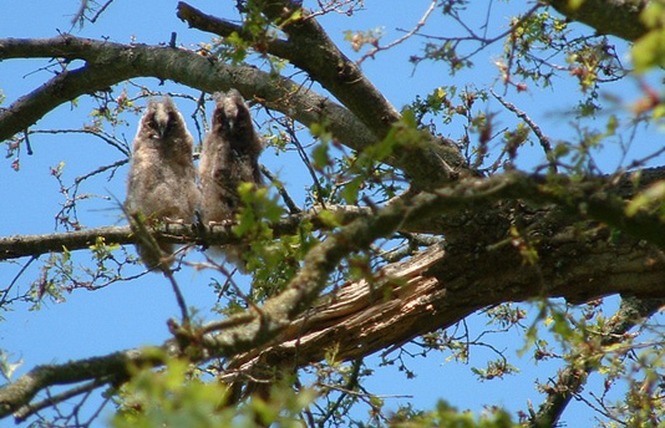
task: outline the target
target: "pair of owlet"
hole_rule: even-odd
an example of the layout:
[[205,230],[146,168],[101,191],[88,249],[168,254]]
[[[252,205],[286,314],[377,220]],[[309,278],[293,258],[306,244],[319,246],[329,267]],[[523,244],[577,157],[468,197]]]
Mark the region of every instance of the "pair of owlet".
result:
[[[129,214],[142,213],[147,223],[166,222],[191,222],[198,208],[205,223],[223,223],[232,221],[240,205],[238,186],[243,182],[261,183],[258,159],[263,147],[254,129],[250,113],[244,100],[237,90],[232,89],[227,93],[214,94],[216,105],[213,115],[211,129],[204,141],[200,163],[200,189],[196,181],[196,170],[192,160],[193,138],[187,129],[183,118],[169,96],[160,101],[151,100],[141,120],[133,145],[133,155],[128,180],[127,199],[125,205]],[[143,260],[150,269],[156,267],[161,263],[140,242],[136,245]],[[160,244],[161,250],[168,255],[174,250],[170,244]]]

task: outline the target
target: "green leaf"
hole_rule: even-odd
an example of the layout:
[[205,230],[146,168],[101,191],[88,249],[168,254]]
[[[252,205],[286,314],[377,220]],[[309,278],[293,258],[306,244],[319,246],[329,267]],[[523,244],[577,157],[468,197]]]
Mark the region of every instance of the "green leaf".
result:
[[7,381],[11,381],[12,378],[15,371],[23,365],[23,361],[24,360],[20,359],[15,362],[9,362],[9,355],[4,351],[0,350],[0,372]]
[[571,9],[575,10],[579,9],[584,2],[586,0],[568,0],[568,5]]
[[665,200],[665,181],[659,181],[654,183],[638,194],[629,202],[625,210],[626,215],[631,216],[636,215],[639,211],[648,209],[651,207],[661,205]]
[[340,195],[344,201],[348,204],[356,204],[358,199],[359,192],[364,182],[364,178],[361,176],[357,176],[344,186],[340,193]]
[[322,142],[315,147],[312,152],[312,158],[314,167],[320,170],[331,164],[329,152],[329,144],[325,142]]
[[648,33],[641,38],[634,44],[631,53],[636,72],[644,72],[649,69],[662,64],[665,63],[665,31],[659,28]]

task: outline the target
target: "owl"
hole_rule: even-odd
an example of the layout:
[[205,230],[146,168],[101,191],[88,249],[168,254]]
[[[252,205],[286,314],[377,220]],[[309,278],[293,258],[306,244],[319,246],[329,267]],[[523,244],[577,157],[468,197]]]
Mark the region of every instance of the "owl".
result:
[[[258,186],[262,185],[258,159],[263,147],[262,143],[254,129],[249,109],[240,93],[235,88],[226,93],[215,93],[214,98],[216,105],[212,118],[210,130],[203,143],[200,164],[201,198],[201,214],[204,222],[210,224],[228,224],[232,222],[242,203],[237,189],[242,182],[250,182]],[[227,256],[231,259],[237,258],[243,250],[239,247],[231,248],[226,247]]]
[[[198,206],[200,196],[196,181],[196,170],[192,160],[193,139],[187,129],[183,118],[169,97],[164,97],[161,101],[151,100],[141,120],[133,144],[133,151],[127,185],[127,198],[125,204],[126,211],[131,215],[141,214],[149,226],[161,222],[178,222],[190,223]],[[149,268],[158,267],[161,259],[139,242],[137,245],[140,256]],[[170,255],[173,250],[172,245],[159,243],[161,250]]]

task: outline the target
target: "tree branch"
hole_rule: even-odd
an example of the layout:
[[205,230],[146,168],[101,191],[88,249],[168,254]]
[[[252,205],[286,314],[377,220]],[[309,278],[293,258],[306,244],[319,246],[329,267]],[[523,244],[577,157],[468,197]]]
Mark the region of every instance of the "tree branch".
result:
[[[665,225],[657,213],[639,212],[631,216],[626,215],[627,199],[636,192],[627,178],[618,181],[613,177],[590,177],[583,181],[573,181],[564,175],[548,175],[526,174],[515,171],[484,178],[465,178],[456,184],[437,189],[434,193],[407,194],[394,200],[381,210],[403,209],[405,216],[400,220],[399,230],[406,232],[455,235],[460,223],[479,215],[491,215],[497,218],[508,215],[492,205],[499,201],[527,201],[540,207],[555,205],[563,209],[576,221],[584,218],[602,222],[621,231],[665,249]],[[108,227],[56,234],[15,236],[0,239],[0,260],[61,251],[66,247],[69,251],[87,248],[96,242],[97,237],[103,236],[107,243],[129,244],[134,242],[129,227]],[[217,226],[205,227],[205,236],[199,236],[199,229],[188,225],[166,224],[153,229],[157,239],[172,243],[204,242],[209,245],[238,242],[228,226]],[[295,232],[299,223],[305,220],[312,222],[315,227],[326,227],[320,222],[316,210],[289,216],[271,226],[276,236]],[[341,223],[345,224],[359,217],[367,218],[375,215],[370,208],[337,206],[331,208]],[[657,180],[665,170],[655,169],[643,172],[642,186]],[[464,229],[464,235],[467,240],[474,236],[472,229]],[[530,219],[531,224],[538,225],[546,215],[539,217]],[[559,223],[547,227],[559,229],[565,225]],[[488,234],[486,229],[475,233]],[[414,204],[407,209],[402,206],[406,204]]]
[[[544,240],[538,248],[542,253],[538,265],[526,265],[516,251],[489,249],[472,254],[453,254],[436,245],[406,261],[390,265],[378,272],[376,276],[379,280],[371,284],[363,281],[346,284],[299,317],[267,348],[256,348],[233,359],[222,379],[229,382],[260,378],[266,367],[283,366],[297,368],[323,359],[333,350],[337,361],[351,360],[402,344],[420,335],[453,325],[478,310],[507,302],[552,297],[562,297],[571,302],[581,302],[609,294],[622,293],[665,297],[662,287],[662,276],[665,272],[665,262],[653,249],[634,247],[629,255],[625,246],[608,247],[606,235],[600,235],[581,240],[566,231]],[[476,260],[474,272],[469,272],[465,267]]]
[[52,395],[36,403],[32,403],[21,407],[15,414],[15,420],[17,423],[22,422],[32,415],[42,410],[56,405],[79,395],[89,393],[102,386],[109,383],[113,379],[99,378],[85,384],[81,385],[59,394]]
[[[70,101],[82,95],[104,89],[122,80],[132,77],[126,69],[112,65],[106,66],[87,66],[72,70],[64,70],[44,85],[18,100],[6,109],[0,109],[0,141],[6,140],[18,132],[26,129],[33,124],[47,113],[63,103]],[[0,58],[3,54],[3,45],[0,41]]]
[[[424,194],[380,208],[372,217],[356,219],[309,252],[303,267],[284,292],[268,300],[259,313],[252,310],[230,318],[225,329],[211,334],[211,329],[202,328],[203,338],[194,331],[178,339],[179,349],[198,344],[204,349],[197,352],[187,352],[197,363],[213,358],[238,356],[233,372],[251,373],[263,361],[280,361],[299,366],[323,358],[328,347],[335,343],[338,349],[337,356],[341,360],[361,357],[433,330],[451,325],[478,309],[507,301],[520,301],[537,297],[562,297],[574,302],[614,293],[659,297],[663,297],[662,278],[665,271],[665,262],[661,254],[650,247],[624,238],[612,243],[599,227],[579,237],[567,223],[559,222],[553,233],[540,235],[535,249],[540,256],[537,264],[527,264],[517,249],[512,251],[494,246],[481,246],[472,252],[441,249],[438,245],[406,262],[386,266],[377,273],[378,283],[357,282],[341,287],[311,311],[307,311],[325,285],[328,274],[347,253],[369,246],[378,237],[389,236],[406,220],[439,210],[453,202],[469,204],[469,198],[451,193],[447,194]],[[0,389],[0,403],[5,415],[27,403],[37,391],[51,385],[77,382],[124,372],[117,365],[161,363],[143,351],[127,351],[106,357],[41,368]],[[477,189],[477,198],[525,189],[504,184],[490,189],[477,185],[466,189]],[[176,355],[171,341],[156,349]],[[472,271],[465,268],[470,265],[476,266]]]
[[173,348],[173,340],[159,348],[152,348],[149,355],[154,355],[155,349],[160,351],[160,358],[146,361],[143,351],[131,351],[116,353],[109,356],[68,363],[62,366],[40,366],[11,384],[0,389],[0,418],[27,404],[41,389],[58,384],[67,384],[111,375],[124,376],[133,361],[127,361],[131,357],[151,366],[162,364],[165,356],[183,353],[196,362],[206,361],[212,358],[228,357],[255,349],[271,340],[290,324],[291,320],[313,303],[327,284],[328,275],[347,254],[367,248],[378,238],[389,236],[400,224],[408,206],[402,202],[382,209],[374,216],[355,220],[329,236],[326,240],[310,250],[306,256],[302,267],[282,293],[267,300],[259,312],[251,308],[244,313],[233,316],[229,320],[241,318],[243,324],[201,337],[191,326],[178,327],[171,321],[171,329],[176,336],[177,352]]
[[[313,80],[317,81],[337,98],[381,140],[387,136],[393,124],[402,117],[365,76],[357,65],[346,57],[332,41],[314,18],[305,9],[301,18],[293,19],[296,10],[290,0],[260,2],[263,12],[288,34],[288,41],[277,40],[261,46],[266,51],[289,61],[297,67],[307,72]],[[460,175],[474,174],[468,168],[462,155],[452,141],[439,139],[423,131],[422,146],[399,150],[388,163],[400,166],[413,180],[416,186],[423,189],[430,189],[454,180]],[[253,36],[243,28],[205,14],[181,1],[178,5],[178,16],[191,26],[226,37],[235,32],[252,42]],[[418,168],[406,168],[407,165],[418,165]]]
[[[150,76],[175,82],[210,93],[236,87],[246,99],[253,99],[308,126],[326,122],[336,139],[354,150],[360,151],[377,142],[376,136],[347,109],[289,79],[273,75],[248,66],[231,66],[189,51],[167,47],[157,47],[142,45],[127,45],[81,38],[66,35],[48,39],[0,39],[0,59],[21,58],[60,57],[70,61],[83,58],[88,64],[76,70],[63,72],[38,89],[14,102],[9,108],[0,111],[0,142],[26,129],[51,110],[63,103],[92,92],[106,90],[109,86],[134,77]],[[402,170],[411,177],[414,185],[421,188],[433,188],[434,184],[446,182],[450,175],[464,172],[458,161],[450,161],[450,154],[458,150],[451,145],[432,140],[431,135],[423,131],[423,143],[412,147],[397,148],[395,156],[385,161]]]
[[574,8],[569,0],[547,0],[546,2],[563,15],[573,20],[589,25],[600,33],[614,35],[629,41],[634,41],[644,35],[648,30],[641,21],[640,15],[648,3],[648,0],[587,0],[577,3]]
[[[541,405],[538,411],[529,422],[529,426],[534,428],[554,426],[570,401],[582,388],[591,373],[598,368],[588,361],[594,356],[583,355],[576,359],[574,363],[567,367],[558,374],[556,383],[548,389],[546,400]],[[604,352],[604,349],[622,341],[628,331],[652,315],[665,304],[665,299],[640,299],[632,297],[622,299],[621,306],[617,312],[608,322],[604,329],[600,333],[600,352]],[[588,347],[589,350],[595,347]]]
[[[195,28],[200,30],[218,35],[224,38],[228,37],[235,33],[245,40],[251,41],[254,36],[242,26],[235,24],[231,22],[212,15],[206,14],[200,10],[184,2],[179,2],[177,6],[177,16],[183,21],[187,22],[190,28]],[[266,52],[281,58],[286,58],[290,55],[289,50],[291,49],[289,45],[286,41],[278,39],[261,40],[261,47],[256,50],[260,52]]]
[[111,244],[115,243],[123,245],[135,242],[132,237],[130,227],[106,227],[91,229],[87,229],[71,232],[35,235],[19,235],[2,238],[0,238],[0,260],[6,260],[28,256],[32,255],[36,257],[49,252],[61,252],[65,249],[71,251],[88,248],[96,243],[97,237],[103,237],[106,243]]
[[[33,235],[19,235],[0,238],[0,260],[6,260],[28,256],[38,256],[51,252],[74,251],[88,248],[96,243],[99,237],[103,237],[105,242],[110,245],[115,244],[125,245],[135,243],[135,239],[129,226],[120,227],[106,227],[87,229],[69,232]],[[204,237],[200,235],[200,225],[163,224],[150,229],[157,240],[170,243],[183,244],[194,242],[200,242],[210,246],[237,243],[238,239],[232,231],[232,227],[223,225],[203,226]],[[316,210],[302,213],[293,214],[272,225],[273,233],[277,236],[296,233],[299,223],[308,221],[318,228],[326,227],[319,219]],[[337,207],[334,212],[338,221],[342,224],[346,224],[358,217],[369,215],[368,209],[345,209],[341,207]]]
[[278,77],[249,66],[231,66],[186,50],[142,45],[127,45],[64,35],[49,39],[0,39],[0,59],[21,58],[63,58],[69,61],[84,59],[87,65],[76,70],[63,72],[38,89],[14,102],[9,108],[0,110],[0,142],[29,127],[51,110],[63,103],[85,94],[107,89],[111,85],[136,77],[150,76],[165,80],[171,80],[209,93],[236,88],[248,99],[255,99],[270,108],[290,116],[307,126],[321,122],[324,117],[329,121],[333,134],[344,144],[355,150],[360,150],[376,142],[375,136],[346,109],[289,79]]
[[[360,69],[341,52],[307,10],[301,9],[303,17],[293,18],[298,10],[290,0],[256,1],[263,12],[288,35],[288,40],[269,45],[270,53],[288,60],[297,67],[305,71],[316,81],[320,83],[345,105],[380,139],[386,136],[391,124],[399,119],[400,115],[397,111],[362,73]],[[187,21],[190,26],[206,31],[220,30],[218,35],[225,37],[234,31],[252,41],[251,33],[247,32],[236,26],[231,26],[223,20],[214,19],[183,2],[178,3],[178,17]]]
[[147,347],[141,350],[132,350],[116,352],[105,356],[73,361],[59,365],[45,365],[37,366],[25,375],[13,382],[0,387],[0,418],[5,417],[29,403],[36,394],[42,390],[55,385],[64,385],[86,381],[91,379],[108,378],[120,382],[128,377],[132,368],[147,366],[151,367],[163,363],[165,356],[173,353],[175,348],[173,342],[167,342],[161,348]]

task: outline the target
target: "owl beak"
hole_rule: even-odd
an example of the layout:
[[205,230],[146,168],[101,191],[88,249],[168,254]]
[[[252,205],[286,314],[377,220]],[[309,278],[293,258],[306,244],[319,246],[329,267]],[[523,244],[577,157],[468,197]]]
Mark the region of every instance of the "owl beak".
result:
[[227,127],[230,132],[231,132],[234,130],[235,124],[235,120],[232,118],[228,118],[227,121]]
[[163,139],[166,133],[167,127],[168,124],[165,122],[161,122],[157,124],[157,129],[159,136],[160,139]]

